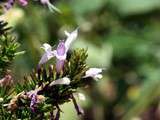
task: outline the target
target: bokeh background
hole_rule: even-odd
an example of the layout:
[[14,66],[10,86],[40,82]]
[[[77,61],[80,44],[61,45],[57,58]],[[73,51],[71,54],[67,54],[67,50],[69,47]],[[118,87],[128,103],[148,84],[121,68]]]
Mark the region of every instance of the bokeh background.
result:
[[25,54],[17,57],[14,63],[11,67],[15,74],[15,81],[23,80],[23,76],[29,74],[36,66],[43,52],[40,48],[41,45],[46,42],[54,46],[58,41],[64,39],[64,30],[72,31],[78,27],[79,29],[79,35],[77,40],[71,48],[84,48],[88,49],[88,64],[92,67],[100,67],[105,68],[103,79],[97,82],[90,87],[80,91],[86,95],[86,101],[79,101],[86,112],[84,117],[77,117],[76,113],[72,104],[69,103],[61,106],[64,113],[61,118],[63,120],[80,120],[78,119],[88,120],[160,120],[160,0],[55,0],[51,2],[62,11],[62,14],[54,13],[50,12],[47,7],[41,5],[36,2],[29,2],[29,5],[25,7],[15,6],[0,18],[8,21],[11,26],[13,26],[13,32],[21,44],[19,51],[26,50]]

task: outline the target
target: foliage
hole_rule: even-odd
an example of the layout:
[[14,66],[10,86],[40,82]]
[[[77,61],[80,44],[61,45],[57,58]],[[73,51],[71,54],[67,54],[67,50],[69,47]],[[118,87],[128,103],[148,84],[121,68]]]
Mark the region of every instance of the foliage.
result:
[[[61,111],[59,107],[59,105],[63,104],[72,100],[75,106],[76,107],[77,105],[76,101],[73,95],[77,90],[79,87],[83,87],[87,85],[91,82],[88,78],[83,78],[83,77],[88,69],[85,62],[87,57],[86,50],[82,49],[80,49],[72,52],[70,57],[68,59],[65,64],[65,70],[60,73],[60,74],[56,72],[55,67],[55,65],[49,65],[51,66],[47,69],[44,67],[37,70],[33,72],[30,76],[30,78],[26,77],[24,83],[18,83],[15,85],[15,89],[12,90],[15,91],[2,102],[1,103],[1,115],[1,119],[50,119],[54,119],[53,115],[52,115],[57,109],[57,115]],[[38,96],[40,96],[44,99],[45,97],[45,101],[39,104],[38,103],[34,112],[30,109],[30,104],[32,100],[27,96],[27,92],[34,91],[35,91],[38,90]],[[66,76],[71,79],[71,83],[68,85],[52,85],[53,81],[54,81],[62,78]],[[79,112],[76,114],[83,114],[79,111],[76,112]],[[7,103],[9,99],[11,99],[9,103]],[[76,108],[76,109],[77,110],[80,108]]]
[[[159,80],[160,50],[160,44],[159,40],[160,36],[159,31],[160,31],[159,12],[159,0],[118,0],[72,0],[68,1],[64,0],[58,0],[53,2],[57,7],[61,9],[62,13],[61,15],[48,12],[38,5],[33,5],[31,4],[24,9],[17,7],[11,10],[12,13],[18,9],[22,14],[16,13],[22,16],[17,20],[10,19],[10,15],[6,15],[8,20],[15,25],[15,29],[19,37],[18,39],[21,44],[21,49],[26,49],[27,52],[23,58],[15,61],[16,68],[14,68],[16,78],[18,79],[37,65],[41,52],[39,48],[42,42],[48,42],[53,45],[55,44],[58,37],[62,37],[62,31],[65,29],[71,29],[78,25],[80,26],[81,36],[75,45],[76,47],[87,46],[89,56],[87,61],[92,67],[93,65],[106,67],[108,72],[106,74],[103,81],[100,81],[99,84],[92,87],[85,91],[87,95],[91,98],[88,102],[85,102],[85,113],[84,119],[98,120],[111,119],[116,120],[123,119],[140,119],[145,120],[146,118],[151,119],[155,119],[152,117],[159,117],[159,87],[160,83]],[[64,112],[64,119],[68,115],[70,120],[74,120],[77,118],[71,117],[71,112]],[[67,107],[67,111],[72,107]],[[157,112],[150,112],[155,111]]]
[[10,31],[11,27],[6,27],[8,23],[3,21],[0,21],[0,67],[1,65],[0,72],[0,76],[2,77],[6,71],[7,68],[11,63],[14,59],[16,55],[17,51],[18,46],[19,48],[19,44],[20,43],[16,42],[15,37],[13,37],[9,31]]

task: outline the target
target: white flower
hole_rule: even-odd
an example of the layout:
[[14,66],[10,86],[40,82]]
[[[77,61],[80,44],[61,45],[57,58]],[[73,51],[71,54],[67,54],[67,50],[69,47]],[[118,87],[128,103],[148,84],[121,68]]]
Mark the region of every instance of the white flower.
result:
[[70,83],[70,79],[66,77],[59,79],[54,81],[50,83],[50,86],[57,85],[69,85]]
[[90,69],[86,71],[86,74],[83,78],[91,77],[95,79],[101,79],[103,77],[101,73],[102,73],[102,68],[90,68]]

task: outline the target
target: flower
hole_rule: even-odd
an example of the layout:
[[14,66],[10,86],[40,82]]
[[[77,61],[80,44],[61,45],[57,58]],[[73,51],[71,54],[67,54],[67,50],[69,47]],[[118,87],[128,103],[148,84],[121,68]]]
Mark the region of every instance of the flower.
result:
[[49,0],[40,0],[40,1],[43,5],[47,5],[49,9],[49,10],[53,12],[54,11],[56,11],[60,13],[62,12],[52,4],[51,4]]
[[70,83],[70,79],[66,77],[59,79],[54,81],[50,83],[50,86],[57,85],[69,85]]
[[[13,7],[14,3],[17,2],[22,6],[24,6],[28,5],[28,0],[8,0],[8,1],[4,3],[4,7],[5,11],[6,11]],[[50,0],[40,0],[40,2],[44,5],[46,5],[49,9],[49,10],[53,12],[54,11],[56,11],[60,13],[62,12],[52,4],[51,4]]]
[[37,103],[37,92],[39,91],[35,90],[34,90],[27,92],[27,95],[30,100],[31,98],[30,107],[33,112],[34,110],[35,112],[35,106]]
[[15,2],[15,0],[7,0],[9,1],[5,3],[4,6],[5,10],[8,10],[13,7],[13,6]]
[[74,31],[70,33],[66,31],[65,30],[65,34],[67,37],[65,44],[66,52],[69,50],[70,46],[71,45],[73,41],[75,41],[78,35],[78,29],[74,30]]
[[10,74],[6,74],[5,77],[0,80],[0,86],[6,87],[4,86],[9,86],[13,83],[13,79],[11,75]]
[[27,92],[28,99],[29,97],[31,99],[30,106],[31,110],[34,111],[35,111],[35,105],[39,103],[41,103],[45,101],[45,97],[43,95],[39,95],[37,94],[38,90],[34,90]]
[[30,107],[32,111],[35,111],[35,105],[37,102],[37,93],[33,93],[33,95],[32,93],[30,97],[31,99]]
[[60,43],[58,45],[56,52],[56,59],[57,57],[56,64],[56,69],[58,73],[63,69],[64,64],[66,57],[66,50],[64,41],[60,41]]
[[101,73],[102,73],[102,69],[100,68],[89,68],[91,69],[87,70],[85,74],[86,74],[83,78],[91,77],[95,79],[101,79],[103,77]]
[[28,4],[28,0],[19,0],[20,5],[22,6],[26,6]]
[[71,44],[72,44],[72,42],[76,40],[78,33],[78,29],[74,30],[72,33],[68,33],[66,30],[65,33],[67,36],[67,38],[65,42],[63,40],[59,42],[58,46],[55,52],[55,55],[57,59],[56,62],[57,60],[56,65],[56,69],[58,73],[62,70],[64,65],[64,61],[66,60],[67,53],[69,49]]
[[46,51],[45,52],[41,58],[39,62],[39,65],[46,63],[48,60],[55,56],[57,58],[56,63],[56,69],[58,73],[63,69],[64,63],[66,59],[67,53],[69,49],[71,44],[72,44],[72,42],[76,40],[78,33],[78,29],[76,29],[76,30],[70,33],[69,34],[66,30],[65,33],[67,36],[67,37],[66,41],[62,40],[59,43],[57,47],[57,49],[52,51],[52,47],[48,44],[47,43],[43,44],[42,48]]
[[[13,7],[13,6],[16,1],[17,0],[8,0],[4,5],[5,10],[8,10]],[[22,6],[26,6],[28,4],[28,0],[18,0],[19,4]]]

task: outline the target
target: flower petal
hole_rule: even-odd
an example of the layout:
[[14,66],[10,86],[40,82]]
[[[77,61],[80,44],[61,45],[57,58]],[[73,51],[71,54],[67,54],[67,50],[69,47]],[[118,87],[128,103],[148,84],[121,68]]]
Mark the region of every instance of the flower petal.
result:
[[52,48],[48,43],[44,43],[42,47],[40,47],[46,51],[51,51],[52,49]]
[[61,56],[60,56],[56,53],[55,55],[58,60],[65,60],[67,55],[68,54],[65,54]]
[[13,7],[13,6],[15,2],[15,0],[8,0],[8,2],[6,2],[4,6],[5,10],[8,10]]
[[67,36],[67,38],[65,44],[66,51],[68,51],[68,49],[69,49],[72,42],[75,41],[78,35],[78,29],[74,30],[72,33],[68,33],[66,30],[65,33]]
[[102,71],[102,69],[100,68],[91,68],[87,71],[85,72],[88,74],[95,74],[103,72]]
[[56,50],[58,55],[61,56],[65,54],[66,52],[65,45],[64,41],[60,41],[58,45]]
[[40,65],[45,63],[53,57],[54,57],[54,54],[51,52],[45,52],[41,58],[39,62],[39,66]]
[[90,69],[86,71],[86,75],[82,78],[91,77],[92,77],[96,79],[101,79],[103,77],[102,74],[99,73],[102,73],[102,68],[90,68]]
[[20,5],[25,6],[28,4],[28,0],[19,0]]
[[102,74],[98,74],[94,76],[96,77],[94,78],[101,79],[103,78]]
[[49,0],[40,0],[40,1],[43,5],[47,5],[50,11],[54,12],[55,11],[59,12],[60,13],[62,12],[52,4],[51,4]]
[[57,60],[56,63],[56,69],[57,73],[59,73],[63,70],[65,61],[63,60]]
[[46,63],[46,62],[56,55],[56,51],[54,51],[56,50],[52,51],[52,47],[48,44],[46,43],[45,42],[41,48],[45,50],[45,52],[42,56],[39,62],[39,65]]
[[64,78],[56,80],[50,83],[50,86],[57,85],[69,85],[70,83],[70,79],[66,77],[64,77]]

